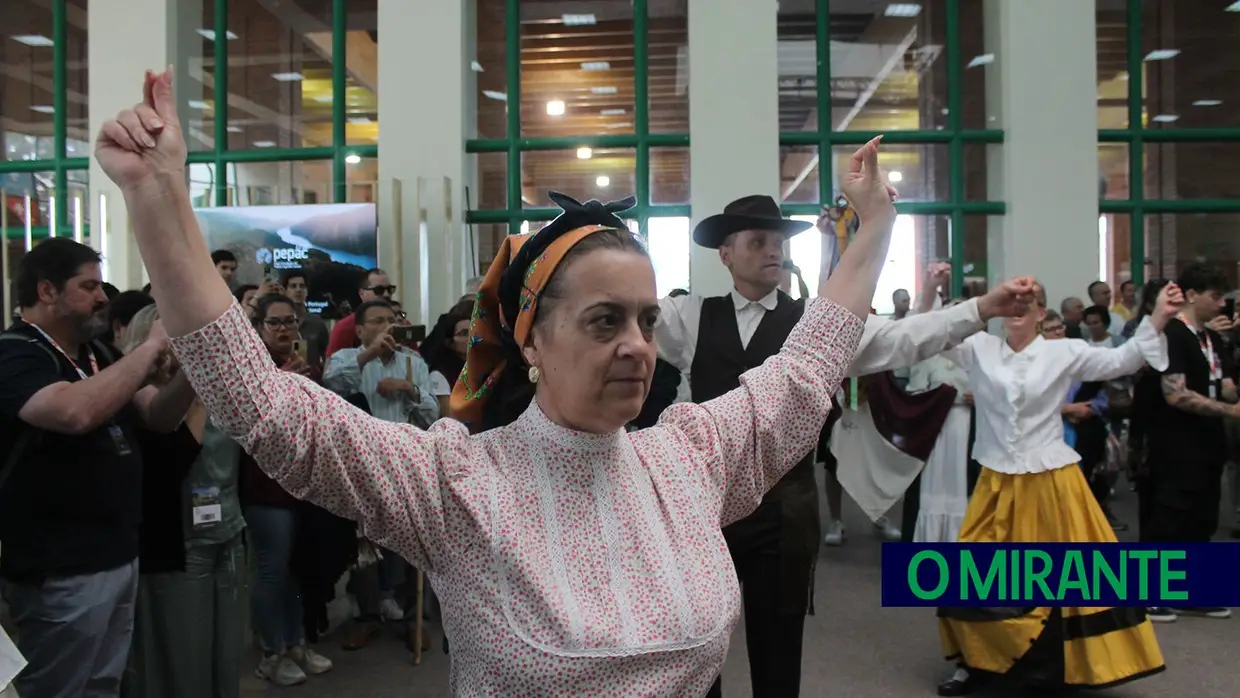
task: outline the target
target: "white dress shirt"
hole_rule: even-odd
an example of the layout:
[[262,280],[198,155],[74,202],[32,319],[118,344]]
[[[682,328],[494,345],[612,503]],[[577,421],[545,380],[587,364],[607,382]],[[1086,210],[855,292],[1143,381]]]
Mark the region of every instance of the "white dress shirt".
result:
[[990,334],[976,334],[945,355],[967,370],[976,405],[976,435],[973,457],[986,468],[1005,474],[1039,473],[1078,463],[1081,456],[1065,443],[1061,410],[1063,398],[1074,381],[1107,381],[1134,374],[1147,362],[1156,370],[1164,370],[1168,364],[1166,338],[1151,327],[1146,318],[1128,343],[1116,348],[1091,347],[1083,340],[1070,339],[1050,340],[1039,337],[1020,352],[1014,352],[1003,338]]
[[[360,392],[367,398],[373,417],[392,422],[407,423],[411,414],[416,412],[426,425],[439,418],[439,406],[429,375],[429,371],[424,359],[413,351],[400,346],[387,363],[377,358],[370,361],[362,369],[358,364],[359,348],[341,349],[332,355],[323,378],[325,386],[337,393],[347,395]],[[406,381],[410,363],[413,370],[413,383],[418,389],[420,401],[415,402],[411,396],[405,393],[389,397],[382,396],[378,391],[378,385],[385,377]]]
[[[859,348],[848,371],[848,377],[857,377],[910,366],[958,344],[984,328],[975,299],[941,311],[909,316],[899,321],[873,315],[868,315]],[[661,314],[655,329],[659,357],[676,367],[682,373],[681,396],[687,401],[690,372],[697,347],[703,297],[691,294],[661,299]],[[743,346],[747,347],[766,312],[776,307],[778,296],[776,291],[758,301],[749,301],[734,290],[731,294],[737,314],[737,324]]]

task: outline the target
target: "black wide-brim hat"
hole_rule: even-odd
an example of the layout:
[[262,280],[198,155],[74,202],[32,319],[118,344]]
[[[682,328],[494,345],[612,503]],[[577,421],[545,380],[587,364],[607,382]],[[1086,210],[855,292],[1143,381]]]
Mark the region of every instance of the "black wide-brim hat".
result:
[[813,227],[812,223],[784,218],[778,205],[772,197],[763,195],[753,195],[736,200],[726,206],[723,213],[711,216],[701,221],[694,230],[693,235],[694,242],[704,247],[715,249],[720,248],[731,234],[745,230],[757,230],[778,232],[791,237]]

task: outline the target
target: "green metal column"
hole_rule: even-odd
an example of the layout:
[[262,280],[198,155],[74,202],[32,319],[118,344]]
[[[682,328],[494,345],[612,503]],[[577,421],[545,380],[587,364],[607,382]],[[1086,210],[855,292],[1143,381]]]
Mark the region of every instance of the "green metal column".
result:
[[645,231],[646,211],[650,203],[650,164],[648,74],[648,50],[649,42],[648,33],[647,0],[633,0],[634,64],[634,128],[637,141],[636,149],[635,196],[637,203],[636,209],[631,215],[637,215],[640,230]]
[[1145,79],[1142,40],[1142,16],[1143,0],[1127,0],[1128,82],[1128,127],[1132,136],[1129,148],[1129,195],[1132,206],[1130,236],[1131,279],[1138,287],[1144,283],[1146,253],[1145,246],[1144,155],[1144,107],[1143,103]]
[[956,299],[962,295],[963,289],[965,242],[965,217],[963,212],[965,171],[964,144],[961,134],[963,65],[960,53],[959,0],[946,0],[946,27],[945,40],[946,46],[948,101],[948,130],[951,135],[949,146],[949,197],[953,206],[950,218],[951,296]]
[[347,142],[346,122],[347,48],[347,11],[346,0],[332,0],[332,93],[333,97],[332,120],[332,138],[334,150],[332,161],[333,201],[337,203],[344,203],[347,199],[347,164],[344,159]]
[[227,162],[222,156],[228,149],[228,92],[229,88],[227,35],[228,29],[228,0],[214,0],[214,39],[213,43],[214,65],[214,142],[213,182],[216,206],[228,206],[228,190]]
[[521,126],[521,73],[520,62],[521,36],[519,0],[506,0],[505,53],[507,97],[507,208],[516,213],[509,218],[509,234],[520,233],[522,201],[522,169],[520,144]]
[[833,172],[834,162],[832,145],[834,128],[832,116],[830,29],[830,0],[816,0],[817,20],[816,24],[817,84],[816,88],[819,140],[818,144],[819,200],[822,205],[829,205],[835,197]]
[[67,13],[66,0],[56,0],[52,3],[53,17],[54,65],[53,82],[54,124],[53,122],[55,167],[53,188],[55,197],[53,213],[56,221],[56,229],[48,231],[52,236],[59,236],[68,221],[68,201],[69,195],[65,168],[67,127],[66,125],[67,91],[66,67]]

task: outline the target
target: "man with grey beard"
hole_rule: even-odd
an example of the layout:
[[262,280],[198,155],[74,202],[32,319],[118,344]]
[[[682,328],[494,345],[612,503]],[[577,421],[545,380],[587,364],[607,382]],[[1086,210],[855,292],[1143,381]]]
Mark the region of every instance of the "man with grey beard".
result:
[[125,357],[96,338],[107,328],[106,305],[98,252],[65,238],[52,238],[38,245],[21,260],[16,283],[21,316],[0,338],[0,537],[0,588],[17,630],[18,648],[29,664],[13,684],[22,696],[117,696],[129,652],[138,579],[138,533],[142,512],[142,456],[134,441],[133,427],[140,424],[153,431],[171,432],[179,426],[194,396],[187,379],[180,375],[161,390],[147,384],[148,378],[168,353],[168,338],[159,326],[152,328],[150,339]]

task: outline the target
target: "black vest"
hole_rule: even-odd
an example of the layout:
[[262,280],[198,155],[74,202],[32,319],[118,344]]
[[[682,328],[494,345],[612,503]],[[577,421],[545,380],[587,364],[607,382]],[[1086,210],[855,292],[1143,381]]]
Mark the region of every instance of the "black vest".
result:
[[[690,385],[693,402],[700,403],[713,399],[739,387],[742,374],[760,365],[778,352],[803,314],[804,301],[795,301],[780,291],[776,308],[766,312],[748,345],[742,345],[736,317],[735,303],[731,295],[703,299],[695,352],[690,371]],[[770,490],[758,510],[748,517],[725,528],[724,532],[734,552],[790,552],[816,554],[819,546],[820,528],[817,487],[813,469],[814,450],[812,450]]]

